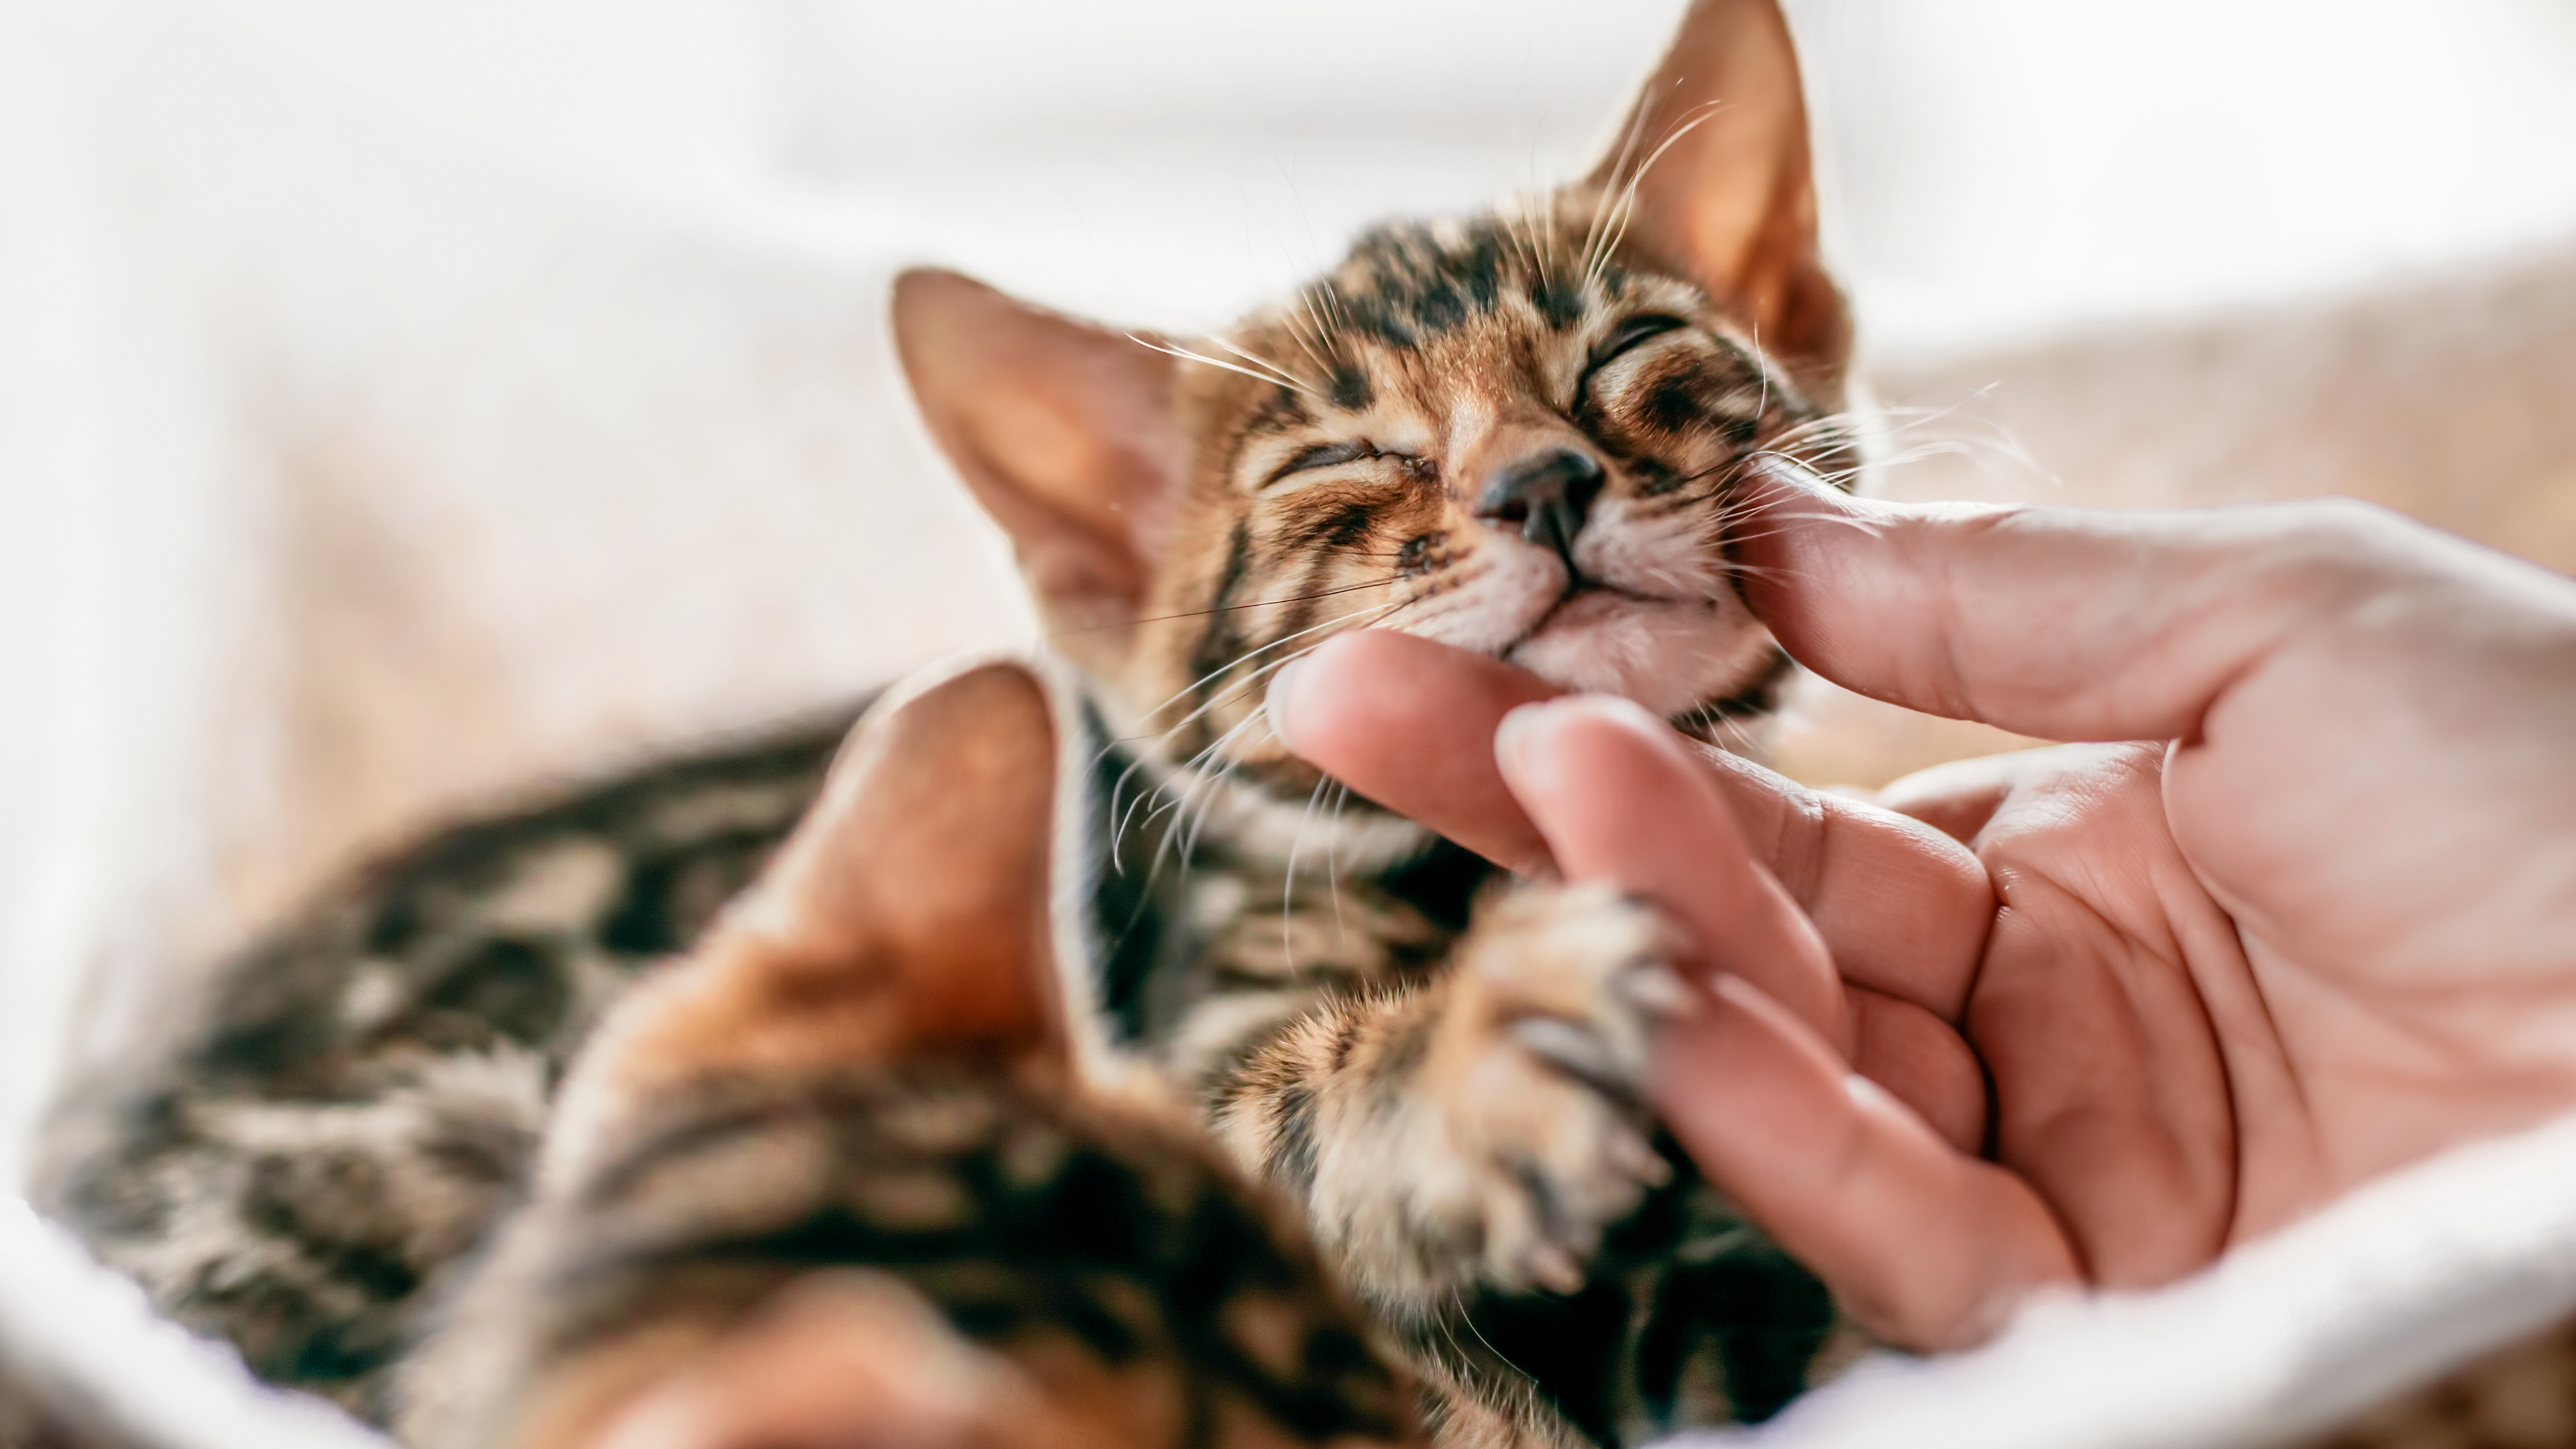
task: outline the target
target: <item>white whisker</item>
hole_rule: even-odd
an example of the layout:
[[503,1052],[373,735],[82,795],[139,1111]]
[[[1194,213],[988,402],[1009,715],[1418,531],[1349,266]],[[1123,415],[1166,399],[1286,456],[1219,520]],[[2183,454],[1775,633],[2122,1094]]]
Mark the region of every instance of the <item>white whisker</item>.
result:
[[1267,375],[1242,365],[1206,356],[1180,347],[1159,343],[1130,333],[1128,339],[1157,352],[1234,372],[1261,381],[1288,387],[1295,391],[1310,396],[1314,395],[1312,390],[1296,383]]

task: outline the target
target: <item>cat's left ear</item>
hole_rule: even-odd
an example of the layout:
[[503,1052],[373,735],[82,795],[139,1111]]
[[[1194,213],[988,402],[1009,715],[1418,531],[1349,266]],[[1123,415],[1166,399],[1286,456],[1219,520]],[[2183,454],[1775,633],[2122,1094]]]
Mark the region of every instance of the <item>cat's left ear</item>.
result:
[[1820,260],[1809,135],[1799,68],[1787,24],[1773,0],[1694,0],[1669,50],[1644,86],[1585,185],[1602,188],[1613,208],[1633,190],[1634,207],[1622,244],[1651,263],[1691,279],[1756,332],[1760,346],[1819,384],[1838,379],[1850,351],[1849,311]]
[[1145,599],[1187,462],[1187,442],[1174,411],[1174,359],[1135,337],[1033,306],[954,272],[915,268],[895,280],[892,315],[899,352],[924,420],[984,508],[1012,537],[1021,565],[1052,630],[1089,631],[1131,622]]

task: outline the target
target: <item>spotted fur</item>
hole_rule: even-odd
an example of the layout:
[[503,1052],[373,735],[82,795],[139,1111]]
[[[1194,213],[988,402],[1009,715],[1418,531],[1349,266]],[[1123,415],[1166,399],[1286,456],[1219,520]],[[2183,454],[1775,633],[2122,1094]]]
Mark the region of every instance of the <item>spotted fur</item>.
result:
[[1112,1051],[1146,1061],[1193,1098],[1234,1159],[1305,1208],[1310,1230],[1434,1383],[1495,1417],[1517,1445],[1627,1444],[1682,1427],[1766,1418],[1858,1347],[1821,1287],[1759,1237],[1661,1139],[1638,1090],[1643,1042],[1676,993],[1653,921],[1627,902],[1522,883],[1355,798],[1285,751],[1264,726],[1261,692],[1279,668],[1337,632],[1392,628],[1507,660],[1563,687],[1625,694],[1705,740],[1748,747],[1786,664],[1745,604],[1731,547],[1753,463],[1777,455],[1846,480],[1854,446],[1841,421],[1846,336],[1838,298],[1817,265],[1793,66],[1775,12],[1744,0],[1696,5],[1609,161],[1578,184],[1477,217],[1380,226],[1300,293],[1206,339],[1136,337],[1039,312],[950,273],[913,273],[897,283],[897,336],[931,430],[1014,541],[1056,643],[1084,670],[1133,799],[1109,815],[1137,904],[1108,918],[1099,1004]]
[[[1764,0],[1702,0],[1601,170],[1567,189],[1481,217],[1379,227],[1315,284],[1209,340],[1139,338],[1045,314],[951,274],[911,273],[896,288],[896,328],[926,421],[1016,543],[1058,647],[1080,670],[1099,734],[1088,834],[1099,849],[1076,1022],[1091,1067],[1144,1065],[1191,1102],[1238,1165],[1295,1203],[1343,1278],[1407,1345],[1452,1445],[1618,1445],[1675,1427],[1767,1416],[1848,1352],[1826,1295],[1694,1177],[1637,1103],[1638,1051],[1668,992],[1653,922],[1625,902],[1524,886],[1317,776],[1261,727],[1260,688],[1281,663],[1342,629],[1394,627],[1513,661],[1565,687],[1623,692],[1703,736],[1742,746],[1786,666],[1739,593],[1730,539],[1750,461],[1776,452],[1843,478],[1841,303],[1815,263],[1802,117],[1784,28]],[[519,1192],[565,1056],[642,958],[684,946],[690,923],[758,860],[815,786],[820,735],[767,759],[756,806],[716,760],[461,831],[363,881],[224,973],[208,1023],[76,1162],[55,1202],[178,1317],[240,1343],[258,1371],[383,1415],[385,1374],[428,1301]]]
[[[1727,722],[1766,712],[1785,667],[1736,588],[1727,535],[1748,458],[1785,449],[1837,477],[1849,472],[1851,444],[1830,415],[1840,388],[1770,358],[1728,312],[1694,284],[1634,260],[1586,258],[1602,199],[1577,190],[1511,215],[1383,226],[1362,238],[1345,261],[1287,304],[1253,315],[1205,355],[1264,359],[1237,369],[1189,363],[1173,379],[1193,454],[1136,620],[1109,647],[1084,639],[1121,732],[1152,737],[1165,761],[1225,765],[1285,796],[1313,789],[1315,777],[1247,729],[1268,674],[1324,637],[1351,627],[1391,628],[1509,659],[1568,687],[1625,693],[1701,735],[1727,738]],[[1499,469],[1557,448],[1597,460],[1605,476],[1589,517],[1561,556],[1480,512]]]
[[[1107,878],[1096,909],[1106,969],[1099,980],[1116,1051],[1145,1058],[1202,1104],[1212,1131],[1236,1161],[1296,1203],[1338,1270],[1406,1346],[1416,1370],[1487,1427],[1456,1445],[1638,1444],[1675,1429],[1765,1418],[1864,1348],[1821,1287],[1711,1191],[1643,1108],[1640,1078],[1646,1034],[1680,989],[1662,965],[1664,930],[1656,916],[1599,889],[1508,887],[1487,864],[1441,842],[1377,871],[1300,870],[1209,832],[1175,865]],[[1126,851],[1151,862],[1164,831],[1129,829]],[[1107,794],[1112,818],[1150,811],[1148,800]]]
[[1392,1446],[1412,1442],[1417,1412],[1410,1385],[1383,1359],[1309,1251],[1188,1136],[987,1070],[931,1064],[717,1075],[663,1096],[607,1143],[579,1182],[515,1218],[440,1342],[418,1365],[404,1439],[428,1449],[520,1444],[534,1404],[621,1354],[672,1363],[791,1292],[896,1291],[923,1310],[908,1338],[957,1334],[1002,1356],[1082,1361],[1120,1402],[1095,1407],[1112,1422],[1169,1424],[1168,1436],[1136,1432],[1120,1449],[1210,1449],[1222,1445]]
[[181,1323],[233,1344],[262,1378],[327,1395],[373,1421],[385,1417],[389,1366],[413,1338],[444,1280],[520,1193],[563,1066],[599,1014],[644,967],[689,945],[810,805],[850,717],[841,714],[458,827],[328,887],[314,908],[222,968],[178,1047],[57,1132],[45,1205],[78,1228],[101,1259],[136,1278]]
[[[1026,667],[996,662],[913,687],[870,716],[842,753],[816,805],[746,897],[688,955],[623,998],[582,1048],[548,1127],[532,1203],[517,1213],[430,1345],[405,1367],[400,1431],[420,1449],[567,1449],[622,1437],[619,1423],[697,1423],[679,1442],[817,1444],[882,1433],[909,1398],[998,1420],[970,1441],[997,1449],[1408,1449],[1419,1444],[1420,1400],[1275,1202],[1252,1193],[1160,1095],[1086,1083],[1077,1070],[1055,920],[1063,710]],[[796,1368],[794,1422],[776,1419],[781,1361]]]

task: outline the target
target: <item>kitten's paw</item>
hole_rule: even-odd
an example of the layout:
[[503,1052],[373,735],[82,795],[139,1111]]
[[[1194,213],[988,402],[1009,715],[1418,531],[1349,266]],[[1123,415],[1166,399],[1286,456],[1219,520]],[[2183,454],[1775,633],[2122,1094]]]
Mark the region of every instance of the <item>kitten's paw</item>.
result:
[[1449,1006],[1436,1030],[1418,1085],[1440,1115],[1447,1146],[1455,1153],[1448,1193],[1427,1192],[1415,1202],[1435,1237],[1476,1258],[1479,1278],[1503,1287],[1577,1288],[1604,1229],[1634,1210],[1646,1192],[1670,1179],[1670,1167],[1651,1144],[1642,1088],[1648,1046],[1656,1021],[1684,1011],[1691,997],[1669,967],[1673,937],[1659,913],[1602,885],[1522,887],[1485,909],[1460,948]]

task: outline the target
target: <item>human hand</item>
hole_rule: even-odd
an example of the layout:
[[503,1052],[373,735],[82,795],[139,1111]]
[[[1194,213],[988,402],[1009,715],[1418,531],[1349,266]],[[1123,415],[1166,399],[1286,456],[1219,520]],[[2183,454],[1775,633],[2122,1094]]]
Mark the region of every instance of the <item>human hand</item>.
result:
[[[2357,506],[2308,504],[2155,516],[1852,503],[1773,468],[1740,535],[1749,597],[1793,653],[1831,680],[1900,704],[2063,739],[2109,741],[1949,766],[1897,783],[1881,801],[1964,841],[1695,747],[1616,701],[1566,699],[1516,716],[1491,755],[1474,744],[1548,688],[1505,667],[1383,632],[1335,640],[1273,687],[1274,718],[1297,751],[1377,799],[1508,865],[1611,880],[1661,903],[1696,938],[1716,990],[1662,1048],[1658,1106],[1711,1175],[1891,1341],[1929,1348],[1976,1342],[2032,1287],[2071,1279],[2121,1287],[2165,1281],[2382,1173],[2458,1142],[2540,1121],[2576,1099],[2576,585]],[[1987,1115],[1978,1063],[1994,1082],[1990,1161],[1972,1155]],[[1848,1063],[1902,1100],[1848,1087]]]

